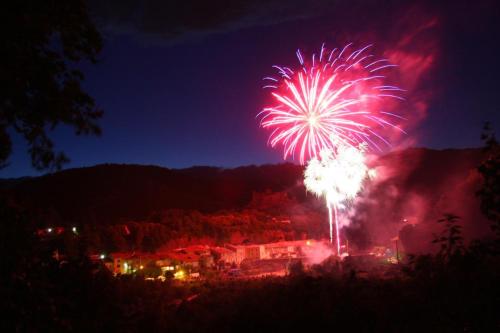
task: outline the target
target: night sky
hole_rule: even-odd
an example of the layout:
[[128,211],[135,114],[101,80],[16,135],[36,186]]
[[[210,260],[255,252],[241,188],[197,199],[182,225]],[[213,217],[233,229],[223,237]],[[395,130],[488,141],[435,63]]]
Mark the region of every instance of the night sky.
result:
[[[76,137],[69,128],[60,127],[51,134],[57,149],[65,151],[72,161],[65,168],[108,163],[149,164],[175,168],[203,165],[230,167],[252,164],[277,163],[282,161],[280,149],[273,149],[266,144],[268,133],[259,127],[256,115],[269,100],[268,92],[261,89],[263,77],[273,73],[272,64],[295,65],[295,49],[300,48],[307,53],[315,52],[325,42],[331,46],[341,46],[350,41],[361,47],[374,42],[377,54],[394,57],[404,72],[398,85],[409,89],[408,101],[402,104],[400,112],[408,118],[408,136],[402,138],[398,148],[410,145],[441,149],[479,146],[482,123],[489,120],[498,131],[500,124],[499,91],[498,87],[500,50],[499,10],[494,1],[452,1],[448,4],[435,5],[431,2],[373,1],[256,1],[252,2],[224,1],[207,2],[189,1],[149,1],[150,7],[117,1],[95,2],[90,7],[104,38],[104,47],[97,65],[81,64],[86,76],[84,87],[105,112],[101,125],[104,134],[100,137]],[[20,138],[15,137],[12,157],[8,167],[0,171],[0,177],[16,177],[41,174],[31,168],[26,146]]]

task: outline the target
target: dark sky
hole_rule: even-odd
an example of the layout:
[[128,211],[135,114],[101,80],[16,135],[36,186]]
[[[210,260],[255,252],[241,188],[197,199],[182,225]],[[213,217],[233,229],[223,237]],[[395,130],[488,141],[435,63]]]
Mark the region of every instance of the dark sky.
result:
[[[500,31],[498,22],[499,10],[494,1],[453,1],[436,4],[431,1],[276,1],[185,1],[149,1],[147,5],[132,1],[111,1],[91,3],[92,13],[103,34],[105,43],[98,65],[81,64],[86,76],[84,87],[106,113],[100,124],[104,134],[100,137],[76,137],[70,129],[60,128],[51,134],[57,148],[66,152],[72,162],[65,167],[88,166],[103,163],[152,164],[175,168],[203,165],[230,167],[252,164],[276,163],[281,161],[281,151],[267,146],[267,132],[259,127],[255,116],[269,99],[268,92],[261,89],[263,77],[273,73],[271,66],[275,64],[295,65],[294,53],[297,47],[311,54],[325,42],[332,47],[352,42],[359,46],[374,43],[376,52],[397,61],[402,72],[398,85],[408,89],[408,101],[402,104],[399,111],[408,118],[408,135],[401,139],[401,146],[414,145],[441,149],[478,146],[482,124],[489,119],[498,130],[500,125],[499,88]],[[10,166],[0,171],[0,177],[15,177],[40,174],[31,168],[25,145],[19,138],[14,138],[14,153],[10,160]]]

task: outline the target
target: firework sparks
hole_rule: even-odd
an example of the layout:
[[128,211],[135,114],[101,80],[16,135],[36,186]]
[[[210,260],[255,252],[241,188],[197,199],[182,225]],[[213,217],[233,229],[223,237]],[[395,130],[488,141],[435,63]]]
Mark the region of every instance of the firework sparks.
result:
[[267,84],[263,87],[273,89],[274,106],[264,108],[259,114],[261,118],[261,126],[271,131],[269,142],[273,148],[279,144],[283,146],[283,158],[299,156],[300,163],[304,164],[309,161],[304,176],[304,183],[308,191],[325,198],[329,214],[330,242],[333,242],[333,226],[335,223],[337,254],[340,255],[340,244],[338,211],[348,201],[354,198],[358,193],[364,180],[369,173],[364,156],[366,150],[372,147],[382,152],[381,145],[391,146],[389,142],[379,133],[380,129],[390,128],[406,133],[392,121],[405,118],[381,108],[381,99],[403,99],[399,94],[405,90],[384,83],[385,77],[384,72],[395,66],[386,59],[376,59],[368,52],[372,45],[353,50],[350,43],[342,49],[327,50],[323,44],[318,55],[313,54],[309,63],[298,49],[296,54],[300,66],[294,70],[288,67],[273,66],[278,72],[278,76],[269,76],[264,78]]
[[362,143],[366,143],[373,148],[380,150],[382,145],[390,146],[389,142],[377,132],[380,128],[391,127],[399,131],[404,132],[401,128],[391,122],[391,118],[398,119],[403,117],[392,113],[377,109],[378,101],[384,98],[403,99],[398,94],[404,90],[395,86],[385,85],[383,71],[395,66],[386,59],[373,60],[373,55],[367,53],[371,45],[355,50],[349,44],[342,49],[328,50],[322,45],[318,58],[314,53],[308,65],[299,49],[296,54],[300,64],[298,69],[293,70],[288,67],[272,66],[278,70],[279,77],[268,76],[263,79],[268,83],[263,88],[271,88],[276,105],[264,108],[259,114],[261,118],[261,126],[272,131],[269,140],[272,147],[282,143],[284,150],[284,158],[298,154],[300,163],[303,164],[311,158],[318,157],[320,150],[335,150],[335,142],[355,147]]
[[355,198],[361,188],[364,179],[367,177],[369,170],[365,163],[365,158],[364,153],[366,146],[362,145],[359,147],[341,144],[337,146],[335,154],[332,150],[325,149],[320,152],[320,158],[312,158],[307,165],[304,175],[304,183],[307,190],[319,196],[324,197],[329,212],[330,242],[333,242],[333,225],[335,222],[336,232],[336,238],[337,254],[340,254],[340,241],[338,217],[338,211],[344,203]]

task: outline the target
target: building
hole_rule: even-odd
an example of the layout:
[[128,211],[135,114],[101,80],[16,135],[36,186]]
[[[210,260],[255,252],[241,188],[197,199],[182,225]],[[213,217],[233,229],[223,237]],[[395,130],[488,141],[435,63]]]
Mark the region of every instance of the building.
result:
[[114,274],[131,274],[143,269],[148,266],[154,265],[160,268],[163,272],[170,271],[174,273],[182,268],[189,272],[197,272],[201,268],[210,267],[214,266],[214,262],[211,250],[208,246],[197,245],[194,246],[165,251],[157,253],[149,253],[131,252],[133,253],[119,252],[112,253],[108,256],[111,261],[110,268]]
[[160,268],[163,274],[170,272],[175,276],[182,274],[187,276],[215,266],[222,267],[226,265],[240,265],[244,261],[257,263],[261,260],[262,264],[268,259],[268,263],[281,261],[278,259],[301,259],[306,257],[311,254],[319,248],[319,246],[323,246],[323,242],[312,240],[299,240],[297,241],[285,241],[263,244],[237,245],[226,245],[223,247],[211,247],[203,245],[192,246],[170,250],[166,250],[159,253],[125,253],[121,252],[113,253],[106,257],[110,262],[106,265],[116,274],[131,274],[153,265]]
[[135,253],[116,252],[111,254],[109,256],[113,263],[112,268],[112,272],[115,274],[128,274],[133,273],[141,269],[151,260],[150,256],[145,254]]
[[297,241],[285,241],[273,243],[245,245],[226,245],[226,248],[234,252],[231,254],[226,253],[224,257],[231,258],[231,262],[233,262],[240,265],[243,260],[264,260],[269,259],[292,258],[301,258],[316,246],[322,243],[314,240],[299,240]]
[[233,250],[225,247],[214,247],[211,249],[211,253],[213,258],[220,267],[220,265],[224,266],[225,264],[234,265],[232,264],[237,264],[237,260],[236,251]]

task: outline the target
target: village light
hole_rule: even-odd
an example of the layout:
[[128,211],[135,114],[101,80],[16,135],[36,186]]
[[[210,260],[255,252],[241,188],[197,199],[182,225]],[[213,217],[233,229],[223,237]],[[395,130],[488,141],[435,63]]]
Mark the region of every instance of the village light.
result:
[[144,267],[142,264],[140,267],[141,271]]
[[77,228],[76,227],[72,227],[72,230],[75,234],[77,232]]
[[47,232],[50,233],[51,233],[53,229],[49,227],[48,229],[47,227]]
[[174,274],[174,278],[177,279],[184,279],[185,275],[184,271],[181,270],[175,273]]
[[105,259],[105,254],[101,254],[100,257],[100,259]]

